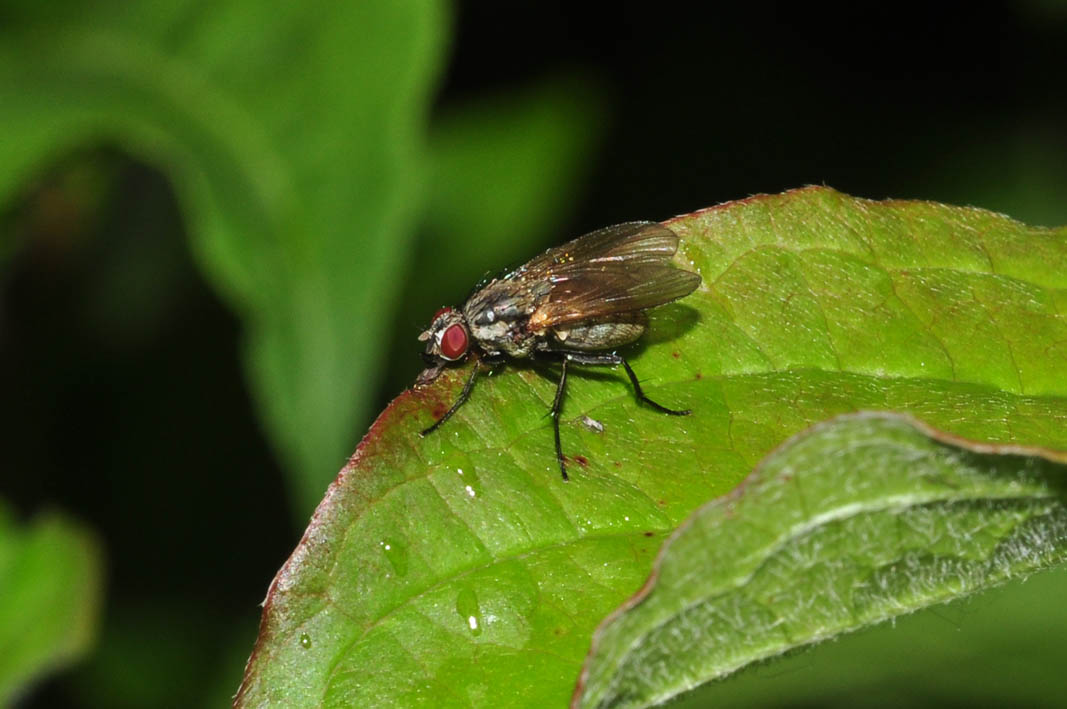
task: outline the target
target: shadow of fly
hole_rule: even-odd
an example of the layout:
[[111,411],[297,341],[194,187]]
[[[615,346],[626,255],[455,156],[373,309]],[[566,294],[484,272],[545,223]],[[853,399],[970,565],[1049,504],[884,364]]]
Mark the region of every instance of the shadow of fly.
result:
[[468,400],[482,363],[495,367],[513,358],[560,362],[560,377],[550,413],[553,420],[556,456],[563,479],[569,480],[560,441],[559,421],[569,365],[624,366],[638,400],[667,415],[688,415],[690,410],[673,410],[646,397],[631,366],[615,349],[638,340],[648,326],[645,310],[674,301],[691,293],[700,283],[700,275],[674,267],[670,262],[678,247],[678,237],[663,225],[652,222],[630,222],[600,229],[548,251],[480,288],[459,308],[444,307],[436,313],[429,328],[418,337],[427,343],[423,357],[428,366],[416,380],[421,385],[434,381],[446,365],[464,361],[472,352],[478,359],[458,399],[440,419],[420,433],[424,436],[436,430]]

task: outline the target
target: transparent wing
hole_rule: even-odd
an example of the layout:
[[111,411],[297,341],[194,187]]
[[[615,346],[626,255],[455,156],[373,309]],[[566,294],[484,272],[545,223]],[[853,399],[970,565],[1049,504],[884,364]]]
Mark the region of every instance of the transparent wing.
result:
[[542,303],[531,316],[530,327],[537,330],[584,321],[602,319],[615,314],[642,310],[664,304],[688,295],[700,284],[699,274],[675,268],[667,263],[640,263],[636,265],[625,263],[592,264],[587,268],[571,268],[567,273],[555,275],[551,278],[553,285],[546,302]]
[[585,270],[590,265],[627,264],[631,265],[665,263],[677,250],[678,236],[658,222],[629,222],[603,228],[580,237],[572,241],[549,250],[504,276],[503,280],[536,280],[556,276],[562,276],[573,270]]

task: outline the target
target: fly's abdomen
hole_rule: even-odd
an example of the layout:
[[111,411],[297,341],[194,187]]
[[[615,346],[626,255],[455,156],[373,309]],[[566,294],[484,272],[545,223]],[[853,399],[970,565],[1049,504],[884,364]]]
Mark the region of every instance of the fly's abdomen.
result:
[[552,335],[561,347],[574,350],[593,351],[611,349],[628,344],[640,338],[646,328],[647,321],[641,313],[632,313],[626,317],[608,321],[581,323],[565,328],[552,329]]

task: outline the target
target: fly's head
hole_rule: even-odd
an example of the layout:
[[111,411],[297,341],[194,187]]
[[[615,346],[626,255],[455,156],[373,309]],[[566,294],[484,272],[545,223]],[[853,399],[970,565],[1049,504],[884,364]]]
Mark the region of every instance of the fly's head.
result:
[[429,328],[420,334],[418,339],[427,343],[422,356],[428,367],[418,376],[417,384],[426,384],[436,379],[443,367],[450,363],[464,360],[471,348],[471,335],[463,314],[457,310],[446,307],[440,309],[435,315]]

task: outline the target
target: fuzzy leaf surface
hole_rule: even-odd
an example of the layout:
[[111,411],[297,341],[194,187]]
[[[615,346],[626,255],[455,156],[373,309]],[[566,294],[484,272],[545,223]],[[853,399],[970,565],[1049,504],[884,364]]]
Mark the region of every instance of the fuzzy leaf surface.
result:
[[579,706],[641,707],[658,704],[685,690],[761,660],[1051,566],[1067,558],[1067,454],[1015,447],[1004,450],[951,439],[896,414],[853,414],[820,424],[792,439],[767,458],[737,490],[702,507],[664,546],[647,587],[598,630],[582,682]]

